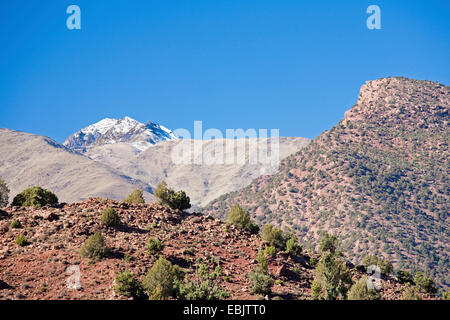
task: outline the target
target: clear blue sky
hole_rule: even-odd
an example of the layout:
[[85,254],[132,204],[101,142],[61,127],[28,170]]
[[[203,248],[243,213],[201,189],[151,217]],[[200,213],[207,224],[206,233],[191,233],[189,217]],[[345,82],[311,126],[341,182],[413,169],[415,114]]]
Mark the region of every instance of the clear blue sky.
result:
[[[366,81],[389,76],[400,76],[437,81],[450,85],[450,1],[347,1],[227,0],[164,1],[60,0],[2,0],[0,6],[0,126],[52,137],[60,142],[77,130],[102,118],[130,116],[140,121],[154,121],[172,129],[185,128],[192,130],[194,120],[202,120],[205,128],[279,128],[281,136],[301,136],[313,138],[337,123],[355,102],[361,85]],[[66,28],[66,9],[72,3],[81,7],[82,30],[72,32]],[[366,25],[366,9],[372,3],[381,7],[382,30],[367,30]]]

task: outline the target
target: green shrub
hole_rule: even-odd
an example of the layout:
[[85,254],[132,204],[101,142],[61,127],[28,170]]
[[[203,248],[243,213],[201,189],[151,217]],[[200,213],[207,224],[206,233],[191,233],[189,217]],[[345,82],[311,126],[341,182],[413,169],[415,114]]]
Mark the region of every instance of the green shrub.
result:
[[153,265],[151,269],[147,273],[144,277],[142,283],[144,290],[150,295],[150,299],[159,300],[166,299],[174,294],[174,289],[176,281],[181,279],[181,274],[179,269],[175,267],[168,261],[164,258],[160,257]]
[[425,274],[421,272],[417,272],[414,278],[414,282],[419,289],[421,291],[425,293],[434,294],[437,292],[437,288],[434,283],[434,281]]
[[281,229],[277,228],[270,224],[265,224],[262,230],[262,234],[261,236],[263,241],[267,242],[269,245],[274,246],[280,250],[284,250],[285,248],[285,243],[286,241],[283,235],[283,233]]
[[268,262],[262,249],[260,248],[257,259],[258,263],[256,270],[248,275],[253,284],[251,292],[254,294],[260,294],[265,295],[271,293],[271,287],[273,286],[274,282],[268,271]]
[[375,265],[379,267],[382,274],[386,275],[390,275],[393,271],[393,267],[390,261],[386,260],[384,260],[374,255],[368,255],[363,259],[363,263],[366,268],[366,269],[371,265]]
[[88,258],[93,261],[97,261],[102,259],[106,257],[110,250],[106,247],[105,243],[105,239],[98,231],[96,233],[89,237],[85,242],[81,249],[80,253],[82,257]]
[[25,190],[21,193],[15,196],[12,203],[13,206],[36,207],[41,207],[47,205],[58,205],[58,199],[55,194],[38,186],[36,186]]
[[416,288],[408,285],[405,289],[402,298],[402,300],[421,300],[421,299]]
[[146,243],[146,249],[147,253],[151,255],[158,256],[161,251],[163,250],[164,246],[164,242],[156,238],[151,238],[148,241],[147,245]]
[[397,271],[397,276],[398,280],[402,283],[406,283],[413,284],[414,282],[411,273],[405,270],[401,270]]
[[15,219],[13,219],[10,224],[10,227],[13,228],[21,228],[22,226],[19,220]]
[[257,260],[258,261],[257,272],[262,273],[268,273],[268,262],[266,258],[262,249],[260,248],[258,253]]
[[251,291],[252,294],[257,294],[266,295],[271,293],[271,287],[273,286],[274,282],[274,281],[270,275],[263,273],[257,272],[253,272],[249,274],[250,281],[251,280],[253,285]]
[[170,206],[172,209],[183,210],[191,208],[190,199],[184,191],[180,190],[174,193],[173,193],[170,199]]
[[443,300],[450,300],[450,289],[447,289],[447,290],[443,292],[442,297]]
[[9,195],[9,190],[5,182],[1,179],[0,180],[0,208],[1,208],[5,207],[8,203]]
[[18,237],[17,235],[15,242],[20,246],[25,246],[29,243],[28,242],[27,238],[23,235],[19,235]]
[[142,285],[136,278],[134,274],[128,271],[124,271],[126,272],[121,273],[116,277],[116,281],[115,290],[118,294],[123,295],[128,297],[139,298],[143,296],[143,290]]
[[258,233],[259,229],[259,227],[251,221],[249,214],[246,210],[239,206],[240,205],[235,204],[231,209],[227,217],[227,223],[237,226],[238,228],[246,230],[254,234]]
[[330,252],[334,254],[336,251],[339,245],[339,241],[337,237],[333,235],[328,234],[327,232],[323,232],[321,238],[320,247],[319,247],[321,252]]
[[298,241],[296,237],[290,237],[286,242],[286,248],[285,252],[291,255],[296,255],[301,253],[302,252],[302,248],[301,247],[298,243]]
[[327,300],[335,300],[338,298],[345,299],[348,288],[352,283],[351,274],[346,265],[339,257],[327,250],[322,256],[315,269],[315,279],[320,285],[324,292],[323,297]]
[[380,300],[381,298],[380,294],[374,289],[369,289],[367,285],[367,277],[363,276],[358,282],[351,287],[348,293],[348,299],[351,300]]
[[135,189],[123,202],[131,204],[137,204],[141,203],[141,204],[145,203],[145,200],[143,196],[143,190],[141,189]]
[[266,247],[265,251],[264,251],[267,256],[274,258],[276,256],[276,252],[277,252],[275,247],[273,246],[269,246],[267,247]]
[[117,212],[114,208],[110,207],[104,209],[101,216],[101,220],[103,224],[109,227],[117,227],[120,223],[120,218]]
[[230,295],[218,284],[218,280],[222,274],[222,269],[218,264],[212,273],[207,264],[201,264],[197,266],[196,265],[197,281],[193,282],[193,281],[184,284],[179,281],[177,283],[177,294],[178,298],[188,300],[216,300],[226,298]]
[[315,280],[312,282],[311,289],[311,294],[313,299],[316,300],[321,300],[323,299],[322,292],[322,288],[320,284],[317,280]]
[[190,199],[185,192],[181,190],[177,192],[167,187],[166,182],[162,181],[157,187],[154,192],[154,196],[158,198],[160,203],[164,205],[168,206],[173,209],[179,210],[183,210],[188,209],[191,207],[190,203]]

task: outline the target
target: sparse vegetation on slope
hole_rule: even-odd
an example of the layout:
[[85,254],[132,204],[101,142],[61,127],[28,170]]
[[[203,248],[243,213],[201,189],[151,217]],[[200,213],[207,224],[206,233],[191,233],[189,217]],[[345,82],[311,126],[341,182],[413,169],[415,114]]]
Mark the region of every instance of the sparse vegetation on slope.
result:
[[258,178],[246,188],[220,197],[205,208],[204,212],[223,218],[233,204],[238,203],[247,208],[251,216],[260,226],[269,223],[281,227],[288,226],[292,228],[303,246],[317,248],[320,237],[320,230],[327,230],[339,236],[342,241],[342,249],[354,263],[360,263],[369,252],[392,262],[394,270],[407,269],[414,274],[422,268],[444,288],[450,284],[448,271],[450,267],[448,230],[449,194],[449,173],[450,168],[448,142],[450,138],[449,122],[450,88],[439,83],[401,78],[388,78],[369,82],[362,87],[358,101],[339,124],[319,136],[306,148],[282,161],[279,172],[275,175]]
[[8,203],[9,194],[9,190],[5,182],[0,178],[0,209],[7,205]]
[[[279,249],[274,253],[259,235],[243,232],[241,228],[201,214],[173,210],[155,203],[144,204],[131,204],[104,199],[93,198],[80,203],[62,204],[56,207],[5,207],[6,215],[0,216],[0,280],[9,285],[0,291],[0,299],[141,299],[259,299],[266,295],[268,299],[309,299],[314,297],[314,260],[323,261],[325,254],[307,250],[288,254]],[[382,288],[379,293],[382,299],[401,299],[406,285],[389,276],[380,278]],[[99,217],[106,208],[113,208],[121,218],[121,228],[106,228]],[[61,285],[77,274],[72,272],[77,269],[82,277],[79,290],[62,288]],[[366,273],[351,265],[347,265],[353,282],[357,282]],[[421,299],[436,299],[431,294],[418,290],[416,285],[412,284]],[[23,247],[14,242],[17,237],[26,233],[27,245]],[[22,228],[18,229],[9,227],[13,220],[20,221]],[[331,270],[329,275],[342,274],[343,264],[336,273],[325,265],[323,270]],[[155,239],[151,247],[156,255],[147,253],[149,239]],[[335,250],[336,259],[345,263],[345,257],[336,255],[341,250]],[[319,287],[324,298],[327,289]],[[289,233],[284,233],[284,238],[288,238]]]
[[58,204],[58,200],[57,196],[50,191],[37,186],[30,188],[25,190],[21,193],[15,196],[12,203],[13,206],[37,207],[41,207],[46,205],[50,205],[50,206]]

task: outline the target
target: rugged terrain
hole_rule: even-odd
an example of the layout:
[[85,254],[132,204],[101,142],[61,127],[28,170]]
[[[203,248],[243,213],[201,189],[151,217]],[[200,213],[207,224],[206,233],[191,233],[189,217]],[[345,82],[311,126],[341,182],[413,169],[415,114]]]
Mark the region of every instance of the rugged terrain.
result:
[[[261,244],[260,237],[226,225],[220,220],[199,214],[190,214],[172,210],[154,203],[148,204],[131,205],[111,200],[91,199],[79,203],[63,204],[56,207],[31,208],[9,207],[0,216],[0,299],[127,299],[114,291],[114,280],[119,273],[128,270],[136,274],[140,279],[156,260],[145,251],[145,245],[149,238],[157,238],[164,241],[165,246],[161,255],[184,270],[188,278],[195,279],[195,260],[200,259],[204,264],[213,259],[223,268],[223,275],[218,280],[220,284],[230,295],[229,299],[259,299],[250,293],[251,282],[246,275],[255,269],[257,252]],[[310,298],[313,269],[310,265],[310,256],[317,258],[317,254],[310,252],[291,257],[281,253],[269,261],[269,271],[275,279],[280,280],[274,286],[270,299],[306,299]],[[106,238],[106,244],[111,250],[110,255],[102,261],[94,262],[80,256],[80,249],[87,237],[95,232],[101,232]],[[397,299],[402,296],[404,289],[394,278],[387,277],[382,280],[382,299]],[[122,221],[120,227],[110,228],[102,225],[100,219],[101,212],[107,207],[116,208]],[[73,266],[79,266],[80,272],[81,289],[67,289],[67,281],[72,275],[70,271]],[[25,235],[30,244],[22,247],[16,244],[15,240],[18,235]],[[21,222],[22,228],[11,228],[10,223],[15,219]],[[359,279],[362,274],[353,267],[352,272],[354,280]],[[432,297],[421,294],[424,300]]]
[[280,172],[272,176],[262,176],[243,189],[223,196],[210,203],[203,211],[221,218],[236,203],[246,207],[261,225],[270,222],[283,227],[294,229],[305,246],[317,247],[320,230],[325,229],[342,239],[344,250],[354,263],[360,263],[367,253],[378,253],[394,263],[395,268],[405,268],[414,271],[424,269],[444,287],[450,285],[449,270],[449,214],[450,170],[448,144],[450,136],[449,124],[450,90],[448,86],[434,82],[397,78],[387,78],[368,82],[362,86],[358,100],[338,125],[320,135],[307,147],[282,161]]

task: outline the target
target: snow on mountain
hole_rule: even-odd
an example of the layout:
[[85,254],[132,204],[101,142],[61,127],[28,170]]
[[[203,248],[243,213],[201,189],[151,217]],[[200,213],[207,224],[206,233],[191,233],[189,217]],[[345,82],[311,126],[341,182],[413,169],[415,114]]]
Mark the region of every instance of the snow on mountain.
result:
[[122,119],[113,119],[107,118],[80,130],[68,138],[63,144],[69,148],[79,152],[85,152],[89,147],[117,143],[121,142],[129,144],[135,148],[140,152],[145,150],[159,142],[169,140],[176,140],[178,139],[173,132],[165,127],[155,123],[149,122],[145,124],[139,122],[129,117],[125,117]]

